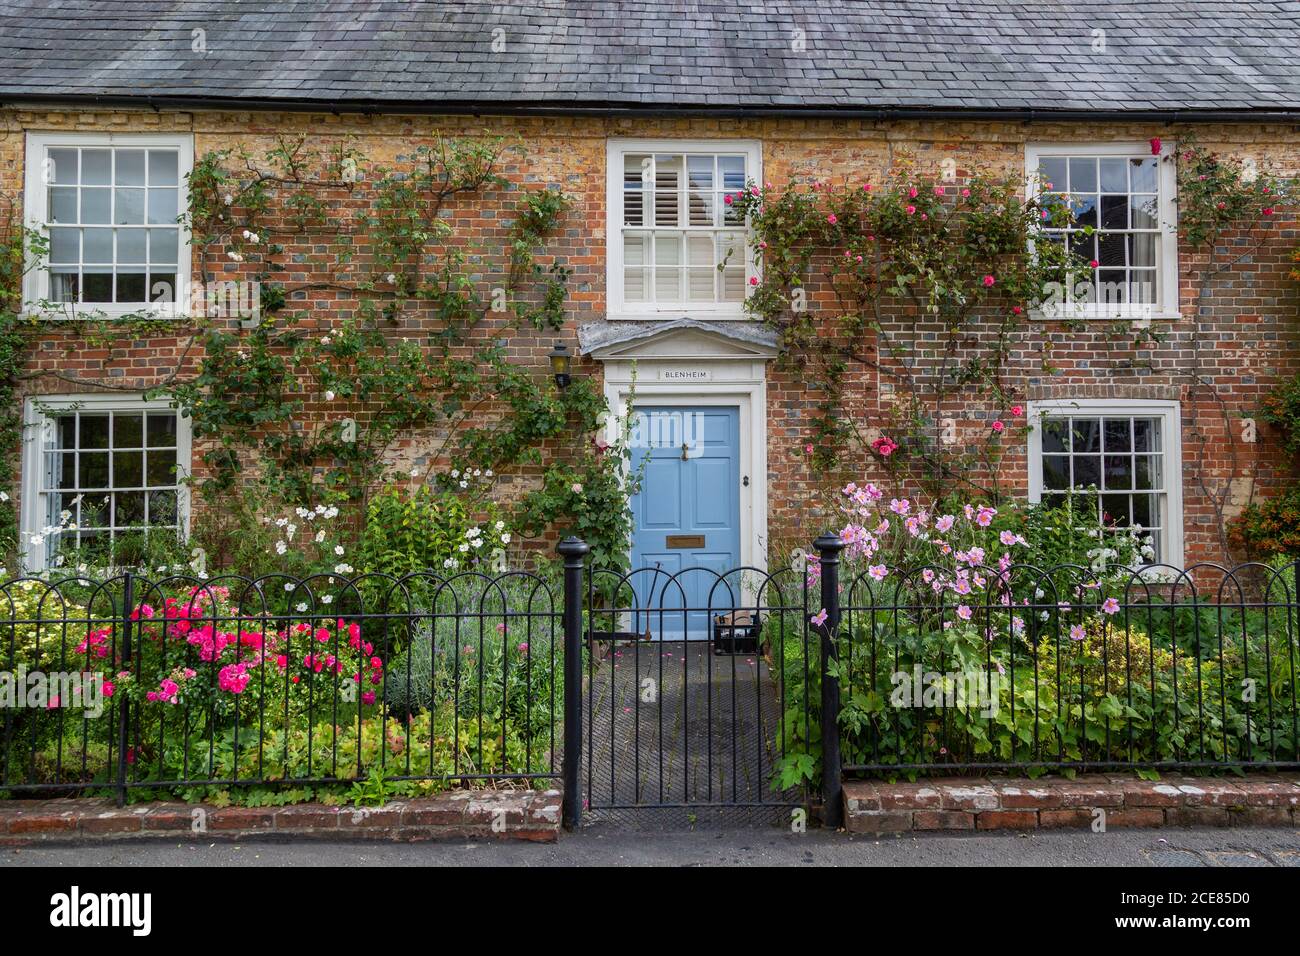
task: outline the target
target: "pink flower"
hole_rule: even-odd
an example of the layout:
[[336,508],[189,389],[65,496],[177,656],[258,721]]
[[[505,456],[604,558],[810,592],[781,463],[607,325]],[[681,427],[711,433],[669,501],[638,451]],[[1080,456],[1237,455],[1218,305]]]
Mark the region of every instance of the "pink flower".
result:
[[823,608],[811,618],[812,623],[817,626],[821,626],[824,625],[828,617],[827,609]]
[[1150,144],[1152,155],[1160,155],[1162,147],[1162,143],[1160,137],[1154,137],[1150,139]]
[[882,436],[871,443],[872,449],[883,457],[889,457],[899,446],[892,439]]
[[1115,615],[1120,609],[1120,605],[1116,598],[1110,597],[1105,600],[1101,606],[1101,610],[1108,615]]
[[1262,214],[1265,216],[1272,216],[1274,213],[1274,209],[1271,207],[1267,207],[1262,210]]
[[517,648],[520,653],[527,653],[529,649],[529,644],[526,642],[519,643]]
[[983,283],[985,287],[992,287],[995,283],[995,277],[990,274],[983,276]]
[[1093,259],[1089,261],[1089,266],[1094,269],[1099,268],[1099,263],[1097,259]]
[[1020,417],[1023,413],[1023,407],[1019,405],[1016,405],[1011,408],[1011,412],[1013,416]]
[[996,433],[1001,433],[1005,427],[1004,423],[1000,420],[995,420],[992,424],[992,430]]
[[958,606],[956,613],[959,618],[965,621],[969,621],[972,617],[972,611],[970,607],[964,604]]
[[372,691],[367,691],[361,694],[362,703],[366,705],[373,705],[376,701],[376,694]]
[[838,220],[836,214],[832,213],[827,216],[827,222],[832,225],[837,224]]
[[942,197],[945,193],[944,187],[940,186],[935,186],[934,191],[935,195]]
[[727,205],[732,205],[734,201],[734,196],[730,194],[724,195],[724,203]]
[[758,282],[758,278],[755,276],[751,276],[748,283],[752,286],[757,286]]
[[1069,631],[1069,636],[1071,640],[1078,641],[1083,641],[1086,637],[1086,631],[1083,625],[1076,624],[1071,627]]
[[914,186],[909,189],[908,194],[909,198],[915,198],[919,195],[919,191],[917,187]]
[[909,205],[905,208],[908,215],[913,215],[916,211],[916,207],[913,205]]
[[943,515],[938,518],[935,523],[935,528],[941,533],[947,533],[953,526],[955,519],[953,515]]
[[870,566],[868,572],[870,577],[877,581],[883,580],[888,574],[886,566],[882,564]]
[[971,190],[968,188],[964,188],[961,192],[962,198],[969,198],[971,195]]

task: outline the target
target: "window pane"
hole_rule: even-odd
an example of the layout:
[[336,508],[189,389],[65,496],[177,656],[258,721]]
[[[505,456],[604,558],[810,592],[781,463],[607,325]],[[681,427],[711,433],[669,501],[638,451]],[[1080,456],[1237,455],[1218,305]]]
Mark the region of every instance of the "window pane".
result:
[[116,185],[141,186],[145,185],[145,151],[133,149],[116,149],[115,154],[115,181]]
[[1130,419],[1105,419],[1104,424],[1104,449],[1108,452],[1127,452],[1131,450],[1131,442],[1130,438],[1131,424]]
[[1099,251],[1098,260],[1102,266],[1124,266],[1126,262],[1126,237],[1122,234],[1104,234],[1099,237]]
[[1092,455],[1074,455],[1072,459],[1072,483],[1075,488],[1086,488],[1092,486],[1100,486],[1101,482],[1100,467],[1100,456]]
[[699,190],[709,192],[714,191],[714,156],[688,156],[687,163],[688,167],[689,187],[693,190]]
[[1094,195],[1083,195],[1081,196],[1072,196],[1070,204],[1071,212],[1074,218],[1074,226],[1080,229],[1091,226],[1095,228],[1099,225],[1098,214],[1098,197]]
[[73,187],[57,187],[49,189],[50,222],[76,223],[78,215],[78,190]]
[[176,485],[177,481],[176,470],[176,454],[174,450],[168,449],[152,450],[146,453],[146,472],[147,484],[152,487]]
[[1131,501],[1129,495],[1102,495],[1101,500],[1102,514],[1101,518],[1103,525],[1126,527],[1130,524],[1130,515]]
[[174,447],[176,443],[176,431],[177,419],[175,414],[171,413],[161,414],[152,413],[147,416],[147,438],[149,447]]
[[1044,189],[1054,188],[1058,190],[1068,190],[1067,161],[1062,157],[1041,158],[1039,165],[1040,183]]
[[178,157],[176,152],[171,150],[150,150],[148,156],[148,180],[150,185],[159,186],[169,186],[178,185]]
[[48,150],[47,157],[46,182],[64,185],[75,185],[78,181],[78,150],[74,148],[53,148]]
[[109,487],[109,464],[107,452],[83,452],[78,455],[78,470],[77,475],[79,488],[95,488],[100,489]]
[[112,430],[112,441],[115,449],[134,448],[143,448],[144,419],[142,414],[137,414],[118,412],[113,415]]
[[646,195],[649,189],[650,157],[642,154],[629,154],[624,156],[624,224],[636,226],[646,225],[645,210]]
[[1159,227],[1157,197],[1152,195],[1133,195],[1131,199],[1132,228],[1139,229],[1155,229]]
[[682,157],[660,155],[655,157],[654,212],[654,224],[662,226],[677,226],[681,224]]
[[1068,441],[1068,420],[1062,419],[1043,419],[1041,443],[1043,452],[1063,452],[1069,450]]
[[80,181],[82,185],[111,185],[111,149],[83,149],[80,156]]
[[112,480],[114,488],[131,487],[141,487],[144,483],[144,453],[140,451],[118,452],[114,451],[113,456],[113,467]]
[[118,492],[113,494],[114,504],[114,522],[117,527],[142,526],[144,522],[144,492],[140,491]]
[[79,300],[80,281],[78,272],[61,271],[51,268],[50,273],[50,301],[60,303],[75,302]]
[[1162,484],[1160,472],[1160,457],[1153,455],[1140,455],[1136,457],[1135,487],[1144,490],[1162,490]]
[[688,196],[690,226],[715,226],[715,194],[711,191],[702,192],[693,189]]
[[94,189],[82,189],[80,199],[81,222],[89,224],[108,224],[110,219],[111,190],[107,188],[96,188]]
[[1130,159],[1131,192],[1156,192],[1158,188],[1158,175],[1157,160],[1153,157],[1143,159]]
[[733,192],[741,190],[745,185],[745,157],[741,155],[726,155],[717,157],[722,189]]
[[1131,456],[1106,455],[1104,459],[1104,488],[1114,490],[1122,489],[1130,491],[1133,487],[1133,460]]
[[113,301],[113,277],[111,267],[87,266],[82,268],[82,280],[83,284],[82,301],[89,303],[109,303]]
[[718,272],[712,268],[690,268],[687,275],[687,286],[688,300],[694,302],[715,302],[715,279]]
[[1127,175],[1127,160],[1120,158],[1102,158],[1100,161],[1101,181],[1100,187],[1103,192],[1127,193],[1129,189]]
[[116,275],[116,302],[130,304],[142,304],[148,302],[147,291],[147,274],[143,272],[125,272],[119,271]]
[[1043,455],[1042,459],[1043,465],[1043,485],[1044,489],[1059,490],[1068,489],[1070,485],[1069,466],[1068,458],[1063,455]]
[[1093,158],[1070,158],[1069,163],[1069,191],[1073,193],[1088,192],[1096,192],[1098,188],[1097,177],[1097,161]]
[[1128,196],[1118,196],[1102,195],[1101,200],[1101,228],[1106,229],[1128,229]]
[[151,269],[148,281],[148,301],[152,303],[171,303],[175,302],[178,288],[176,275],[174,271],[160,272]]
[[93,414],[81,413],[79,417],[79,447],[83,449],[100,449],[109,447],[109,416],[105,414]]
[[144,224],[145,189],[131,188],[118,188],[114,190],[115,198],[114,220],[115,224]]
[[130,229],[120,229],[116,231],[117,252],[116,261],[119,263],[142,264],[147,261],[146,248],[146,236],[144,230]]
[[83,233],[82,262],[95,263],[111,264],[114,258],[113,251],[113,230],[106,228],[102,229],[86,229]]
[[[177,263],[178,237],[178,229],[149,229],[149,262],[159,264],[168,264],[173,265]],[[139,231],[140,236],[145,231]]]
[[154,491],[147,494],[148,523],[151,527],[164,526],[174,526],[178,524],[177,497],[175,491]]
[[80,230],[73,228],[53,228],[49,230],[51,239],[49,256],[51,264],[64,263],[77,263],[80,259]]
[[1156,263],[1156,236],[1152,234],[1138,234],[1126,236],[1129,246],[1129,262],[1132,266],[1147,267],[1154,267]]
[[1076,453],[1085,452],[1098,452],[1100,448],[1100,432],[1099,419],[1071,418],[1072,451]]
[[175,222],[177,218],[177,189],[149,189],[148,194],[148,220],[150,224],[162,224]]

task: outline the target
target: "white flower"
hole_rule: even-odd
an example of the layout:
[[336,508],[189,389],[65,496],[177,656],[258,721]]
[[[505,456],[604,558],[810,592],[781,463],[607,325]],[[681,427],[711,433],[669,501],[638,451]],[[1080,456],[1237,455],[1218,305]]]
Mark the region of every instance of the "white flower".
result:
[[388,273],[385,278],[388,283],[392,284],[396,284],[397,280],[396,274],[392,273]]
[[9,496],[6,492],[0,491],[0,503],[9,501]]
[[340,545],[336,545],[333,550],[336,556],[342,556],[344,553],[344,547]]
[[490,469],[486,469],[484,472],[484,476],[489,478],[493,477],[493,471]]
[[43,543],[44,539],[41,534],[36,534],[31,536],[30,543],[34,545],[39,545]]
[[313,511],[317,514],[323,514],[326,510],[325,506],[318,504]]
[[239,253],[232,250],[228,252],[228,256],[232,261],[239,262],[243,262],[243,256]]
[[331,390],[327,390],[325,393],[325,399],[328,401],[333,401],[335,397],[335,392]]
[[277,541],[275,547],[276,553],[279,555],[284,555],[287,551],[287,545],[285,541]]
[[476,526],[469,528],[466,534],[466,538],[472,539],[481,535],[481,530]]
[[500,539],[502,544],[509,544],[511,540],[511,534],[507,532],[501,534]]
[[233,204],[233,194],[228,193],[224,195],[223,200],[225,205],[229,206]]
[[462,480],[458,483],[460,488],[464,489],[468,487],[468,483],[466,480]]
[[579,482],[574,482],[571,487],[571,491],[575,494],[581,494],[583,490],[583,485]]
[[326,511],[324,516],[329,519],[331,519],[337,516],[339,512],[338,508],[334,506],[330,506]]
[[321,344],[327,346],[331,344],[331,339],[328,335],[321,338]]
[[321,602],[327,605],[333,603],[333,595],[327,595],[329,594],[321,596]]
[[285,528],[285,534],[288,539],[292,539],[297,529],[297,525],[292,523],[288,523]]
[[474,548],[480,548],[483,546],[484,542],[482,538],[474,538],[471,543]]
[[280,518],[275,521],[277,527],[283,528],[288,522],[288,520],[284,518]]
[[453,569],[458,567],[459,563],[453,558],[449,558],[445,559],[443,563],[443,567]]
[[467,542],[463,542],[458,545],[458,550],[462,552],[467,552],[470,546]]
[[494,524],[495,529],[499,532],[505,529],[505,524],[503,520],[499,520]]
[[353,568],[349,564],[341,563],[334,567],[334,572],[339,575],[344,575],[352,572]]
[[306,509],[301,506],[295,509],[295,513],[301,518],[306,518],[309,513]]
[[286,592],[292,592],[295,588],[295,584],[291,582],[285,584],[284,588]]
[[459,478],[460,474],[459,469],[453,469],[451,472],[451,477],[454,479]]
[[306,602],[299,602],[295,607],[296,611],[300,613],[306,612],[307,608]]
[[482,473],[480,469],[475,469],[473,472],[473,477],[477,477],[481,476]]
[[418,467],[413,467],[410,471],[410,476],[413,478],[419,477],[420,471]]
[[323,543],[325,536],[325,530],[323,529],[316,534],[314,539],[316,543]]

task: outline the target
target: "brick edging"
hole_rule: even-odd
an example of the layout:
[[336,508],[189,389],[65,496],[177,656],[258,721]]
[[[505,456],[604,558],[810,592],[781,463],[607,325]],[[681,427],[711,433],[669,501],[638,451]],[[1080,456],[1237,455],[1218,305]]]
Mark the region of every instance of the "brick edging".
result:
[[188,838],[204,840],[288,837],[339,840],[353,839],[403,841],[476,838],[553,842],[559,837],[561,795],[559,791],[455,791],[424,798],[391,802],[381,807],[358,808],[314,803],[274,807],[222,807],[174,802],[142,804],[120,808],[105,799],[0,800],[0,846],[22,846],[36,843]]
[[1071,779],[1056,777],[1033,779],[1004,777],[924,779],[916,782],[846,781],[844,785],[845,827],[851,833],[895,833],[908,831],[1091,828],[1100,820],[1107,827],[1204,826],[1300,826],[1300,774],[1271,774],[1230,780],[1179,776],[1150,781],[1130,775],[1087,775]]

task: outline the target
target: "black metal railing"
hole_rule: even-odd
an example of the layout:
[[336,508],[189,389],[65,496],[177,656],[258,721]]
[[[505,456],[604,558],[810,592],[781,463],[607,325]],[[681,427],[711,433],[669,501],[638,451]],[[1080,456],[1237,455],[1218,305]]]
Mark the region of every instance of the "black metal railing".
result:
[[11,701],[0,692],[0,787],[30,794],[112,789],[122,800],[131,788],[178,790],[197,787],[302,786],[348,783],[435,785],[490,779],[527,781],[559,776],[559,726],[563,701],[561,613],[551,587],[533,574],[466,574],[442,579],[433,575],[246,579],[237,577],[146,579],[130,573],[104,581],[19,579],[0,585],[0,672],[10,675]]
[[578,824],[584,810],[708,806],[787,807],[820,795],[825,822],[836,823],[843,774],[1118,769],[1275,769],[1300,767],[1296,567],[1149,569],[1100,585],[1096,572],[1077,567],[986,569],[968,594],[936,568],[840,570],[841,539],[823,535],[811,568],[615,572],[585,567],[586,545],[573,537],[560,543],[561,567],[553,578],[527,573],[289,578],[119,576],[106,581],[19,579],[0,584],[0,790],[13,795],[152,792],[191,796],[210,788],[345,786],[372,798],[480,782],[562,782],[566,825]]

